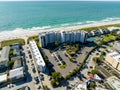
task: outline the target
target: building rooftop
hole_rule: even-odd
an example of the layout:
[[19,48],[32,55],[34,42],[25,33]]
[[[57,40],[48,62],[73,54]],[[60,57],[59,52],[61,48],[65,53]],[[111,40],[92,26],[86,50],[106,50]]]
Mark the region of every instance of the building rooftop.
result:
[[74,89],[77,90],[87,90],[87,88],[86,84],[80,84]]
[[120,62],[120,54],[117,52],[112,52],[107,54],[111,55],[110,56],[118,62]]
[[107,79],[107,84],[108,82],[109,86],[115,90],[120,90],[120,79],[116,78],[118,77],[112,76]]
[[8,46],[6,46],[2,48],[0,61],[1,62],[8,60],[9,56],[10,47]]
[[37,65],[45,66],[45,63],[41,54],[37,46],[35,41],[33,39],[31,42],[30,40],[30,45],[33,53],[34,55],[34,57],[36,60]]
[[108,27],[107,29],[110,31],[112,31],[120,29],[120,27],[116,27],[112,26],[114,27]]
[[23,67],[19,67],[21,68],[17,68],[9,71],[9,77],[11,78],[15,78],[13,77],[19,76],[24,74],[23,69]]
[[7,81],[7,74],[3,74],[5,75],[0,75],[0,83],[5,82],[3,81]]
[[112,52],[108,53],[111,57],[119,53],[117,52]]

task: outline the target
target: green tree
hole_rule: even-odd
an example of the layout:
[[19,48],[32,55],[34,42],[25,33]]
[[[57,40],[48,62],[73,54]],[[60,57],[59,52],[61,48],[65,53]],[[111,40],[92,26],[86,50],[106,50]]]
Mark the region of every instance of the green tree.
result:
[[57,85],[56,84],[55,80],[53,80],[52,79],[51,84],[53,87]]
[[103,50],[101,53],[102,56],[106,55],[106,54]]
[[100,65],[102,63],[99,57],[94,57],[93,60],[96,64]]
[[8,62],[8,68],[12,69],[13,65],[14,65],[14,61],[12,60]]
[[59,41],[55,41],[55,45],[58,46],[62,43]]
[[90,88],[95,88],[95,82],[90,82],[89,87]]
[[93,69],[92,71],[91,69],[91,74],[96,74],[100,75],[101,74],[99,70],[95,69]]
[[52,75],[52,81],[51,82],[52,86],[56,86],[60,85],[61,79],[62,77],[60,72],[53,72]]
[[53,72],[52,74],[52,78],[56,81],[60,81],[61,77],[61,76],[60,72]]

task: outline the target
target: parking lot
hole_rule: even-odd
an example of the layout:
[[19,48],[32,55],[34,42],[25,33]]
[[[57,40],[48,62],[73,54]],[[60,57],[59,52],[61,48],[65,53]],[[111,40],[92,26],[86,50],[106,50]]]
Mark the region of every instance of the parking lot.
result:
[[34,61],[32,57],[32,54],[28,45],[23,47],[25,48],[24,49],[26,57],[26,63],[27,73],[28,71],[27,76],[27,82],[31,90],[40,90],[41,86],[42,88],[40,81],[38,73],[37,75],[37,70],[36,70]]
[[[80,52],[82,53],[77,53],[75,58],[73,62],[70,61],[68,56],[65,55],[65,51],[60,49],[52,53],[49,53],[51,52],[47,49],[43,49],[43,50],[45,54],[46,55],[53,66],[53,69],[56,71],[60,72],[64,77],[74,70],[74,69],[80,65],[80,63],[82,63],[84,59],[87,54],[92,48],[90,47],[86,47],[82,48]],[[55,54],[61,58],[58,59],[62,59],[67,65],[66,68],[62,69],[60,68],[59,64],[60,64],[59,60],[55,57]]]

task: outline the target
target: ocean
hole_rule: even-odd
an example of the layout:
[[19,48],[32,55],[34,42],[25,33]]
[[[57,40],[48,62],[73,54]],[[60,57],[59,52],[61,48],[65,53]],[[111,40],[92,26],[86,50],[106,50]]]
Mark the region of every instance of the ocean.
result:
[[93,2],[75,1],[69,1],[71,2],[65,1],[49,1],[43,2],[38,1],[24,2],[20,1],[22,2],[0,2],[0,32],[5,31],[10,31],[15,30],[18,28],[29,30],[29,28],[35,28],[46,29],[58,27],[63,27],[80,25],[85,24],[93,23],[101,21],[110,22],[108,21],[120,20],[120,2],[101,2],[95,1],[97,2],[91,1]]

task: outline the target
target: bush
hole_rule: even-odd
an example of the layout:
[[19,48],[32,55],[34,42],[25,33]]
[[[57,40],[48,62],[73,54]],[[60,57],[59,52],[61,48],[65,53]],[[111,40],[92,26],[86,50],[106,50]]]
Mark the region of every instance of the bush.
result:
[[65,65],[60,65],[60,68],[63,69],[67,67],[67,64],[63,64]]

